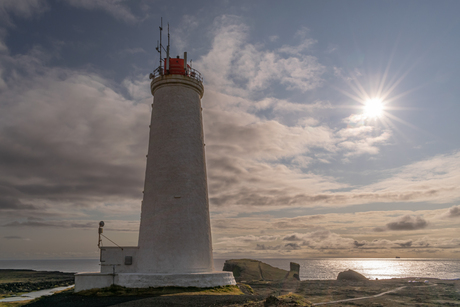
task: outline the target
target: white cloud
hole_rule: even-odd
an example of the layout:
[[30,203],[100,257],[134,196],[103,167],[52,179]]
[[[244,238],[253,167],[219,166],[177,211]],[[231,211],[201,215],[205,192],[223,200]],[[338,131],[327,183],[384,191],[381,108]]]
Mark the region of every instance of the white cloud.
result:
[[242,23],[238,17],[226,15],[216,19],[214,26],[215,30],[211,51],[197,63],[208,83],[222,92],[238,96],[247,96],[251,92],[265,90],[273,85],[281,84],[290,89],[296,89],[304,92],[320,86],[322,82],[321,76],[326,69],[313,56],[300,53],[308,49],[305,47],[315,43],[311,40],[303,38],[297,46],[286,46],[282,48],[296,51],[294,55],[283,56],[285,50],[277,51],[268,51],[255,44],[248,43],[248,27]]
[[439,155],[422,161],[416,162],[400,168],[392,170],[389,178],[362,188],[361,192],[374,194],[376,201],[404,201],[408,202],[423,201],[428,201],[436,203],[447,203],[455,201],[460,198],[460,189],[456,183],[460,181],[460,152],[455,152],[451,154]]

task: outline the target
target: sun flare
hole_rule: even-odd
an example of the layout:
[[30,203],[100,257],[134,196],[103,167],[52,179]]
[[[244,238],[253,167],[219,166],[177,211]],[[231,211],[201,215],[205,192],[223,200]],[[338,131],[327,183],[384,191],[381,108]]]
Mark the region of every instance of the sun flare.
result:
[[364,105],[363,115],[369,118],[377,118],[382,116],[383,112],[383,105],[381,100],[379,99],[372,99],[367,101],[366,101]]

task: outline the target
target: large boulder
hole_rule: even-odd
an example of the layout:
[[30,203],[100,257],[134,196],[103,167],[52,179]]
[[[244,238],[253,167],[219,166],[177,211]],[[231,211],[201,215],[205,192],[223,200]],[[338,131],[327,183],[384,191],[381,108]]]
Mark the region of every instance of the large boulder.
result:
[[367,281],[368,279],[364,276],[363,275],[352,270],[348,270],[346,271],[338,273],[337,280],[361,281]]
[[281,269],[277,268],[257,260],[247,259],[233,259],[229,260],[226,260],[224,264],[223,271],[228,271],[232,272],[237,282],[246,281],[262,280],[271,281],[284,280],[286,279],[299,280],[299,274],[298,267],[291,265],[291,269],[293,267],[297,270],[293,271],[288,271]]

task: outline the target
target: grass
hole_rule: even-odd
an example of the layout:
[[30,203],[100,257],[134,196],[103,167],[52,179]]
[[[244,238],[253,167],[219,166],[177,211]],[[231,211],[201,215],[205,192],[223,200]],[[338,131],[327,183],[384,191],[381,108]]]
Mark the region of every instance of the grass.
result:
[[77,293],[77,295],[88,296],[156,296],[179,295],[185,294],[188,295],[243,295],[243,292],[236,286],[229,285],[229,286],[206,288],[184,287],[170,287],[148,288],[129,288],[113,285],[106,288],[85,290]]
[[298,306],[303,306],[307,307],[308,306],[312,306],[312,303],[304,298],[303,296],[296,294],[292,293],[288,293],[288,294],[276,297],[282,302],[290,303],[294,303],[294,301],[297,305]]

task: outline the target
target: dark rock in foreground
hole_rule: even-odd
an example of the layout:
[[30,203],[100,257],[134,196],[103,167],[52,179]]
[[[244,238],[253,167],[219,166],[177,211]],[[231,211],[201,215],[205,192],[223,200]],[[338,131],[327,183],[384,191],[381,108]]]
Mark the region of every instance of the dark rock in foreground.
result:
[[364,276],[363,275],[352,270],[347,270],[349,271],[340,272],[337,277],[337,280],[342,280],[359,281],[367,281],[368,279]]
[[291,265],[291,271],[288,271],[274,267],[262,262],[257,260],[247,259],[233,259],[231,260],[227,260],[224,264],[223,271],[228,271],[232,272],[237,282],[246,281],[251,281],[255,280],[258,281],[262,280],[264,281],[293,280],[300,280],[299,273],[300,265],[292,262]]

